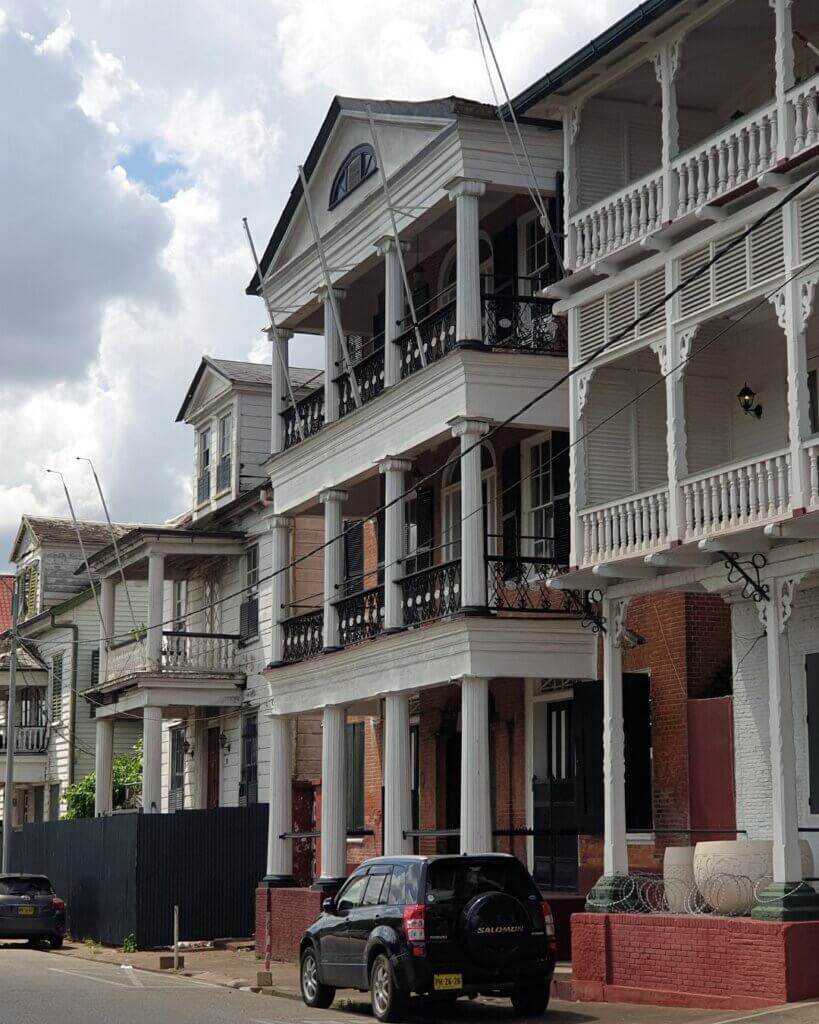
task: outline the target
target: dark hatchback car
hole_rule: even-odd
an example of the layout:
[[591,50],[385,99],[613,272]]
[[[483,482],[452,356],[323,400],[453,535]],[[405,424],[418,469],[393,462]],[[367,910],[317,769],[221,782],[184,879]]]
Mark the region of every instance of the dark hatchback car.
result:
[[329,1007],[338,988],[370,989],[373,1013],[379,1021],[400,1021],[411,994],[433,995],[445,999],[477,994],[509,996],[516,1011],[526,1015],[542,1014],[547,1009],[555,961],[553,916],[523,864],[510,855],[394,857],[369,860],[352,873],[334,899],[324,900],[322,916],[307,929],[301,943],[300,978],[303,1001],[313,1007]]
[[65,932],[65,902],[56,896],[52,884],[46,876],[31,874],[0,874],[0,939],[26,939],[32,942],[47,940],[52,948],[62,948]]

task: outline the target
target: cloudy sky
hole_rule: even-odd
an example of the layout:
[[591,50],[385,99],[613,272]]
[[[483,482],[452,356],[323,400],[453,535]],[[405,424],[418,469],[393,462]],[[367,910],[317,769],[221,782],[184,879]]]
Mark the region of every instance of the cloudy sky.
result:
[[[96,491],[79,455],[94,458],[115,519],[159,522],[189,505],[193,439],[173,420],[201,354],[256,359],[270,357],[259,331],[266,323],[262,304],[243,295],[251,270],[240,218],[247,215],[262,248],[293,184],[297,162],[303,159],[334,93],[416,100],[455,94],[491,101],[468,0],[189,0],[73,0],[70,5],[46,0],[0,0],[0,570],[22,513],[67,514],[59,479],[43,472],[49,466],[65,472],[80,515],[98,518]],[[516,93],[633,6],[631,0],[485,0],[481,5],[510,88]],[[317,366],[317,346],[307,340],[296,347],[292,362]]]

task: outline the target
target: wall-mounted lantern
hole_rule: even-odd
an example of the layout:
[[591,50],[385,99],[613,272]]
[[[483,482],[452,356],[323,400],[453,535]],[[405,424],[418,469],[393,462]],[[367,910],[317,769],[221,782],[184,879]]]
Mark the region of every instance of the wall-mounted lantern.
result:
[[763,410],[761,404],[756,403],[756,394],[750,386],[746,382],[737,394],[737,398],[742,409],[745,414],[754,416],[758,419],[761,418]]

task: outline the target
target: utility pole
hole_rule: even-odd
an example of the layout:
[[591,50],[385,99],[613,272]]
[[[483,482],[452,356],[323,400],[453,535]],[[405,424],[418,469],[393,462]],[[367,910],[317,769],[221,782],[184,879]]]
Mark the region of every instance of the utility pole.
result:
[[13,819],[14,758],[16,735],[16,687],[18,611],[19,597],[16,576],[12,592],[12,629],[10,641],[9,666],[9,689],[7,709],[7,723],[6,732],[7,742],[4,799],[3,826],[2,870],[6,874],[9,870],[11,838]]

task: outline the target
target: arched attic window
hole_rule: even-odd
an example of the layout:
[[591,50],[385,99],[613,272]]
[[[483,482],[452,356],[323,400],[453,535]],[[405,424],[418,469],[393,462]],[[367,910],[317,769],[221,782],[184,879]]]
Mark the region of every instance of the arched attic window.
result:
[[370,144],[361,144],[353,149],[346,157],[334,178],[330,194],[329,209],[333,209],[337,205],[378,169],[373,148]]

